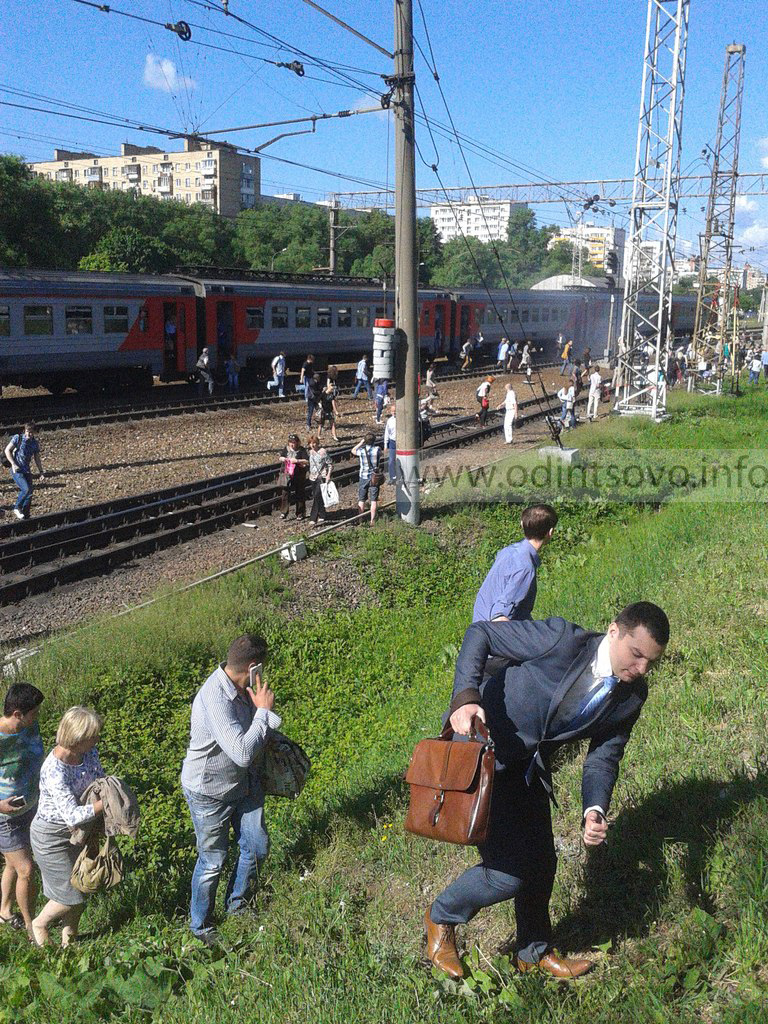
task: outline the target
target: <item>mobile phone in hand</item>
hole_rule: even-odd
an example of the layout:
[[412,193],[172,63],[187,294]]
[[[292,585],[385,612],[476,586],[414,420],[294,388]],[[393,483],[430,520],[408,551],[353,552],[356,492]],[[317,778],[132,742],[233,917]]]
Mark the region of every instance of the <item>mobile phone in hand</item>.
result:
[[9,798],[9,804],[15,809],[20,809],[26,806],[26,800],[24,796],[19,795]]
[[261,678],[263,671],[263,663],[258,663],[257,665],[253,666],[249,669],[249,686],[253,687],[254,683],[254,680],[257,675]]

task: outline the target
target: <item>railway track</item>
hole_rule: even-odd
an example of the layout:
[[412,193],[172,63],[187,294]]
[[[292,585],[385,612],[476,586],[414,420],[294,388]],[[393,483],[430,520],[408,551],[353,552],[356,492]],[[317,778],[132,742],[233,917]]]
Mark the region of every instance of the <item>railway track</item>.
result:
[[[281,466],[277,463],[163,490],[42,516],[24,523],[0,523],[0,605],[8,605],[26,597],[111,570],[120,565],[172,545],[273,512],[279,501],[280,489],[275,481]],[[503,428],[500,418],[478,429],[474,415],[436,425],[424,452],[429,453],[470,444],[496,434]],[[328,450],[334,461],[334,482],[343,486],[358,479],[358,461],[350,457],[348,445]],[[559,411],[559,405],[548,405],[535,398],[520,401],[520,422],[529,422]]]
[[[204,398],[175,396],[171,402],[161,400],[147,401],[142,405],[130,403],[77,407],[69,414],[48,416],[36,413],[33,405],[26,407],[26,411],[19,410],[14,419],[4,419],[0,424],[0,433],[10,434],[18,431],[25,421],[33,419],[40,430],[48,431],[90,427],[110,423],[126,422],[135,420],[224,411],[257,406],[303,402],[303,395],[295,392],[282,397],[255,391],[250,391],[233,395],[221,395]],[[491,372],[492,365],[474,367],[472,371],[443,374],[436,378],[437,383],[465,379]],[[354,389],[352,382],[340,386],[340,395],[350,395]],[[539,366],[539,370],[551,368],[555,364],[547,363]]]

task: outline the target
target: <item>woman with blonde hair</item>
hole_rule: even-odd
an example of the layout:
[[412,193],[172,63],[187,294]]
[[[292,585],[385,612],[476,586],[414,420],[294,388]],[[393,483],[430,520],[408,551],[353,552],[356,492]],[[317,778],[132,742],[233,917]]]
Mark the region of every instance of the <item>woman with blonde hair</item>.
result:
[[31,827],[31,842],[33,854],[41,873],[43,890],[48,902],[32,923],[33,938],[39,946],[48,943],[50,926],[59,920],[62,924],[61,944],[65,947],[77,936],[80,917],[84,908],[85,896],[71,885],[70,878],[73,867],[81,848],[70,843],[71,831],[102,813],[103,805],[101,800],[81,805],[78,800],[89,785],[105,775],[96,748],[103,724],[103,718],[91,709],[75,705],[64,714],[58,726],[55,746],[41,768],[38,810]]

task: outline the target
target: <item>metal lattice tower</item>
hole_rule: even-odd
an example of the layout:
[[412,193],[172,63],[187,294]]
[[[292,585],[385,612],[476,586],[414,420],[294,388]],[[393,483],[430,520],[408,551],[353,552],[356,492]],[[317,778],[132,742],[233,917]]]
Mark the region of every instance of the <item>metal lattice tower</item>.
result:
[[695,360],[714,357],[719,361],[728,335],[728,320],[734,304],[735,291],[731,279],[731,269],[734,227],[746,46],[740,43],[727,45],[715,149],[713,153],[711,183],[704,234],[700,238],[700,265],[695,323],[693,339]]
[[623,414],[644,414],[660,420],[666,410],[666,387],[660,376],[666,369],[671,331],[671,298],[678,209],[684,87],[690,0],[648,0],[645,50],[632,205],[630,216],[629,261],[627,272],[619,350],[619,392],[615,408]]

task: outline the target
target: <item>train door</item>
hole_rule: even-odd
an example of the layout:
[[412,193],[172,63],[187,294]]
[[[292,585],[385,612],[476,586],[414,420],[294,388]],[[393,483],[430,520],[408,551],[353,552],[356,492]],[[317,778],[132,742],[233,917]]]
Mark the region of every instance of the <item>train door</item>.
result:
[[442,354],[444,350],[445,328],[445,310],[443,302],[439,302],[434,305],[435,320],[434,333],[434,353],[436,356]]
[[470,335],[471,307],[468,303],[461,303],[459,307],[459,345],[463,345]]
[[163,302],[163,378],[169,379],[175,376],[179,370],[184,370],[184,355],[186,343],[186,312],[183,304],[174,302]]
[[234,326],[234,303],[232,299],[225,301],[217,301],[216,318],[216,341],[217,365],[222,366],[235,349]]

